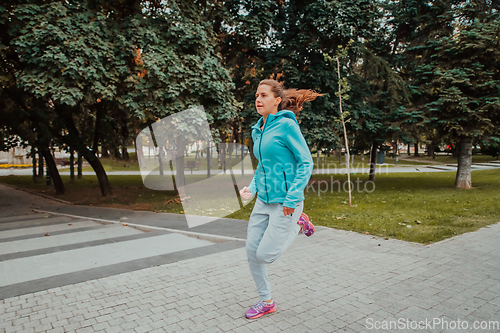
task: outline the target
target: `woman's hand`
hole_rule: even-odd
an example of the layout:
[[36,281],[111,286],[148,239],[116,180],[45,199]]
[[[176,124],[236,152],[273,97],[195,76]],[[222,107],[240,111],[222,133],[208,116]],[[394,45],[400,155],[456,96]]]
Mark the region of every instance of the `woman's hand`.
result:
[[293,214],[293,213],[295,210],[295,209],[283,206],[283,212],[285,216]]
[[247,199],[246,200],[251,198],[252,194],[249,188],[248,187],[244,187],[241,191],[240,189],[240,194],[243,199]]

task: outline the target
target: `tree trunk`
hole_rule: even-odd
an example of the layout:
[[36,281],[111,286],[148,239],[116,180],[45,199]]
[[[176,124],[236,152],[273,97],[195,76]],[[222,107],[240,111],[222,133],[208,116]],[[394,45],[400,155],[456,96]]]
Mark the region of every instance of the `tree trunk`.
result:
[[77,156],[77,178],[80,179],[81,179],[83,175],[82,170],[82,156],[78,151]]
[[244,133],[242,128],[241,131],[241,165],[241,175],[243,178],[244,174]]
[[89,163],[92,167],[97,176],[99,183],[101,191],[102,196],[112,195],[112,188],[110,184],[105,171],[100,161],[95,154],[94,151],[89,150],[89,148],[83,143],[78,130],[72,118],[67,116],[64,109],[60,108],[56,108],[56,111],[61,118],[65,120],[66,124],[69,134],[68,142],[65,142],[70,146],[76,148],[80,155],[84,157]]
[[207,152],[206,156],[207,162],[207,178],[210,178],[211,174],[211,142],[209,138],[207,141]]
[[127,149],[126,144],[129,136],[129,132],[126,124],[126,120],[124,120],[124,123],[121,128],[122,130],[122,155],[124,160],[129,161],[130,159]]
[[369,156],[368,163],[370,164],[372,159],[373,147],[373,143],[372,145],[369,149]]
[[33,182],[36,183],[38,182],[37,171],[37,162],[35,150],[32,146],[31,150],[32,152],[31,157],[32,155],[32,172]]
[[[141,140],[139,139],[140,140],[136,140],[136,146],[135,144],[136,154],[136,160],[137,160],[140,167],[141,168],[145,166],[145,162],[143,148],[143,144]],[[169,157],[166,158],[169,159]]]
[[408,144],[407,147],[407,152],[408,156],[411,156],[410,148],[410,144]]
[[74,171],[74,150],[72,147],[70,150],[70,183],[74,183],[75,174]]
[[431,158],[435,159],[435,148],[434,144],[431,144],[427,146],[428,154],[428,156],[433,157]]
[[38,178],[43,178],[44,174],[44,160],[43,156],[39,150],[38,156],[39,156],[38,174]]
[[96,110],[96,118],[94,130],[94,137],[92,150],[95,155],[98,156],[98,146],[100,130],[101,120],[104,112],[102,104],[98,104],[95,106]]
[[92,167],[95,172],[98,179],[102,196],[112,195],[112,188],[110,184],[105,171],[99,159],[89,150],[85,149],[82,153],[83,156]]
[[102,145],[101,148],[101,158],[108,158],[110,156],[108,151],[108,147],[104,145]]
[[458,158],[459,152],[459,144],[455,143],[452,148],[452,157],[457,158]]
[[122,158],[120,151],[118,147],[115,147],[113,150],[113,157],[117,159],[117,160],[121,160]]
[[176,166],[176,175],[175,179],[177,188],[179,192],[179,194],[182,198],[181,192],[181,188],[185,186],[184,165],[184,155],[185,147],[186,145],[183,137],[179,135],[177,138],[177,143]]
[[234,147],[233,142],[230,142],[227,144],[228,148],[228,164],[230,169],[232,169],[232,159],[233,145]]
[[158,159],[159,163],[159,173],[160,177],[162,177],[164,176],[164,172],[163,161],[165,160],[164,155],[163,147],[159,147]]
[[418,145],[419,145],[418,141],[414,143],[414,157],[419,157],[419,152],[418,147],[419,149]]
[[226,170],[226,159],[227,143],[225,142],[223,142],[219,144],[219,154],[220,168],[223,169],[223,173],[225,174]]
[[469,189],[471,188],[471,175],[472,153],[472,138],[470,137],[462,136],[459,143],[458,166],[456,177],[455,186],[456,188]]
[[48,147],[39,148],[40,151],[43,155],[45,159],[50,176],[52,179],[54,183],[54,187],[57,195],[61,195],[65,193],[65,188],[59,173],[54,159]]
[[377,150],[377,145],[374,143],[372,147],[372,150],[370,156],[370,166],[369,177],[369,181],[375,181],[376,160]]
[[220,145],[222,144],[216,144],[217,157],[218,165],[218,169],[221,169],[222,168],[221,153],[221,149]]
[[258,163],[257,159],[254,154],[253,149],[253,141],[251,138],[249,141],[249,145],[248,149],[250,154],[250,156],[252,163],[252,167],[257,165]]
[[130,159],[127,149],[125,145],[123,145],[122,148],[122,154],[123,158],[125,161],[129,161]]

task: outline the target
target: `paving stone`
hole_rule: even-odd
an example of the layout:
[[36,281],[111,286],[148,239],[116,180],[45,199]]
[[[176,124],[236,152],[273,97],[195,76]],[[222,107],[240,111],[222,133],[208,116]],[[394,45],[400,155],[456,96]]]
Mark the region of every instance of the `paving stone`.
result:
[[[445,241],[425,246],[391,240],[383,241],[383,247],[373,246],[371,237],[350,232],[319,228],[314,238],[298,237],[283,256],[269,267],[270,277],[279,311],[253,321],[244,318],[244,313],[258,298],[248,267],[244,248],[232,250],[139,270],[7,299],[0,302],[0,330],[17,326],[24,331],[56,330],[83,332],[164,332],[366,332],[366,318],[377,320],[396,320],[401,317],[416,320],[439,318],[478,320],[492,320],[500,317],[499,277],[500,268],[494,265],[500,257],[496,242],[500,235],[500,224]],[[304,251],[315,255],[310,258],[302,256]],[[483,246],[479,252],[476,247],[479,242]],[[308,320],[303,319],[307,313]]]

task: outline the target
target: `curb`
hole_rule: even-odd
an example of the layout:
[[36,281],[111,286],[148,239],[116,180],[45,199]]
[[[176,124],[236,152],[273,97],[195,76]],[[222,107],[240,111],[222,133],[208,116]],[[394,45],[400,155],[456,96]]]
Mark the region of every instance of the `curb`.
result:
[[144,231],[160,230],[183,234],[187,236],[209,241],[215,243],[221,243],[229,241],[239,241],[246,242],[246,239],[235,238],[233,237],[223,236],[201,233],[180,230],[167,228],[157,227],[124,222],[111,220],[81,216],[74,215],[70,214],[60,213],[36,209],[32,209],[32,211],[36,212],[69,217],[73,218],[91,220],[106,224],[122,224]]

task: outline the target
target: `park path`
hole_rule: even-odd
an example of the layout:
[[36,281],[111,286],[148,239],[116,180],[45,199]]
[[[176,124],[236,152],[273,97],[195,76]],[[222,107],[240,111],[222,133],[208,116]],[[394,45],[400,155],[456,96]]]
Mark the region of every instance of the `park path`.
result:
[[[111,209],[93,209],[91,214],[87,214],[86,207],[67,205],[60,202],[37,196],[2,185],[0,187],[0,299],[24,294],[149,267],[244,246],[244,240],[238,241],[234,238],[215,235],[205,235],[205,237],[190,237],[189,232],[175,229],[185,224],[172,214],[159,214],[156,219],[152,218],[147,219],[150,225],[136,226],[133,222],[145,220],[143,216],[153,216],[147,212],[139,212]],[[73,214],[64,214],[68,209]],[[79,217],[73,213],[81,213]]]
[[[376,174],[402,173],[423,172],[456,172],[458,166],[454,165],[435,164],[412,166],[396,166],[388,164],[381,164],[376,167]],[[340,168],[333,164],[332,167],[326,167],[314,169],[312,174],[345,174],[346,170],[345,166]],[[32,175],[32,169],[15,169],[0,169],[0,176],[17,175]],[[472,170],[477,170],[500,169],[500,161],[492,161],[488,163],[478,163],[472,165]],[[107,171],[106,175],[141,175],[141,171]],[[369,168],[363,168],[355,165],[350,169],[351,173],[364,174],[369,174]],[[207,170],[193,170],[191,174],[198,175],[206,175]],[[60,175],[70,175],[68,168],[61,168],[59,171]],[[211,175],[222,174],[223,170],[211,170]],[[84,171],[82,175],[95,175],[94,171]],[[146,172],[145,175],[159,175],[159,172]],[[239,169],[234,169],[233,174],[237,175],[242,173]],[[165,170],[163,174],[170,175],[174,175],[174,172]],[[245,174],[253,174],[254,170],[244,170]],[[185,172],[186,175],[190,175],[191,171],[187,169]]]
[[[189,257],[178,256],[175,260],[159,246],[153,258],[164,258],[147,267],[132,267],[121,272],[110,270],[107,264],[96,270],[103,276],[88,276],[82,281],[72,281],[70,276],[86,275],[88,269],[60,274],[59,286],[47,285],[37,291],[28,291],[12,297],[2,297],[0,304],[0,330],[4,332],[299,332],[396,332],[395,328],[375,330],[374,326],[392,325],[397,321],[410,325],[427,322],[434,325],[411,331],[428,332],[499,332],[500,318],[500,223],[427,246],[320,227],[312,237],[300,236],[281,258],[268,267],[278,309],[274,314],[252,321],[243,318],[246,309],[257,300],[255,287],[247,265],[245,249],[242,245],[213,250],[217,245],[245,243],[237,240],[200,246],[205,251]],[[67,255],[70,251],[90,249],[119,242],[85,246],[77,249],[66,249],[65,246],[75,246],[93,231],[126,232],[118,237],[153,239],[139,230],[120,225],[98,225],[87,210],[88,220],[59,215],[25,214],[32,209],[56,212],[73,207],[0,186],[0,241],[0,264],[13,269],[12,260],[29,260],[33,265],[15,278],[24,279],[26,287],[37,285],[39,270],[58,270],[70,263]],[[43,245],[51,236],[42,236],[46,230],[53,235],[74,235],[75,244],[61,238],[57,244]],[[109,216],[101,209],[94,214],[104,218],[114,219],[123,212],[109,209]],[[458,320],[469,328],[461,330],[446,330],[444,325],[456,325]],[[132,251],[143,251],[149,245],[130,243]],[[47,254],[60,256],[64,264],[55,260],[41,260]],[[78,223],[80,234],[68,229]],[[89,238],[88,243],[105,240],[105,233],[101,239]],[[24,243],[16,248],[9,246],[22,239]],[[54,228],[32,233],[33,228]],[[140,218],[146,223],[152,216],[144,215]],[[99,253],[105,258],[108,254],[105,247]],[[474,330],[473,324],[490,328]],[[85,255],[73,258],[78,264]],[[29,252],[52,249],[50,253]],[[221,230],[212,232],[212,236],[220,234]],[[214,229],[222,228],[213,221]],[[237,227],[231,234],[237,237]],[[165,233],[157,237],[172,235]]]

